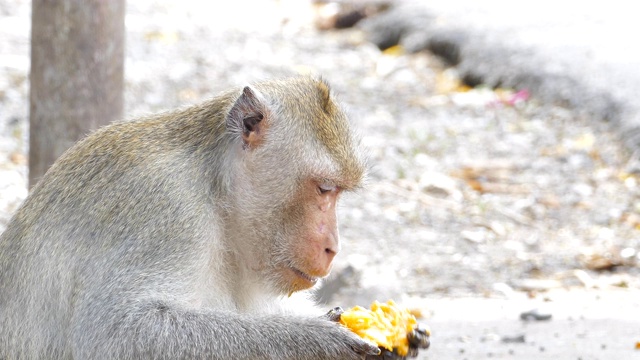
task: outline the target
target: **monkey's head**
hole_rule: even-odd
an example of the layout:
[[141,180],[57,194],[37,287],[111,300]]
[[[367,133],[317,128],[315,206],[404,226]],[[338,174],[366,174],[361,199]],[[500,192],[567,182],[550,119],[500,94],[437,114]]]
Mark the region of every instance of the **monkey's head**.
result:
[[325,81],[306,78],[295,78],[281,81],[262,83],[244,88],[229,110],[226,121],[227,130],[233,135],[233,174],[230,182],[231,220],[239,228],[242,237],[234,239],[243,259],[250,259],[246,266],[268,280],[278,292],[289,293],[311,287],[322,277],[328,275],[333,259],[340,249],[336,210],[336,204],[341,193],[359,187],[365,174],[365,163],[351,132],[347,117],[334,100]]

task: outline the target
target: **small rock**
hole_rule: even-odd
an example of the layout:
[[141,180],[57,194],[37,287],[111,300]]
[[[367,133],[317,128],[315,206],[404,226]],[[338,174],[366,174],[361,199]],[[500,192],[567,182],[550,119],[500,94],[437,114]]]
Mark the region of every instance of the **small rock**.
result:
[[521,335],[508,336],[504,336],[501,338],[501,342],[506,343],[525,343],[525,335],[521,334]]
[[460,192],[457,187],[456,181],[452,178],[444,174],[436,172],[426,172],[419,178],[419,186],[422,190],[435,196],[444,197],[453,196],[457,198],[461,197]]
[[320,288],[315,292],[316,300],[321,303],[326,304],[330,303],[334,296],[343,288],[348,288],[357,286],[360,278],[361,272],[352,266],[350,265],[325,280]]
[[465,231],[461,231],[461,236],[465,239],[474,243],[481,243],[485,242],[486,238],[486,232],[481,230],[474,230],[476,231],[468,230],[463,230]]
[[551,319],[552,318],[552,314],[543,312],[537,309],[532,309],[534,310],[527,311],[520,314],[520,319],[524,321],[547,321]]

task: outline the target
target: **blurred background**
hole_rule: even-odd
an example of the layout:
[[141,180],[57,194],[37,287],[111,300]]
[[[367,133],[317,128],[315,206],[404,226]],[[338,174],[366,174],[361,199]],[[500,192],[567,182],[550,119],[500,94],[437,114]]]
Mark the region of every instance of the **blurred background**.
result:
[[[315,295],[326,307],[368,305],[374,300],[393,299],[416,310],[434,330],[433,345],[421,358],[625,358],[640,357],[640,289],[640,208],[635,123],[639,121],[634,89],[638,75],[638,45],[630,41],[632,20],[620,3],[582,2],[519,4],[495,1],[488,2],[249,0],[226,2],[129,0],[125,6],[124,107],[113,111],[129,118],[200,102],[224,90],[264,79],[301,74],[322,75],[345,105],[373,164],[365,188],[344,198],[340,210],[340,228],[344,246],[332,274]],[[29,95],[31,1],[0,0],[0,233],[28,193]]]

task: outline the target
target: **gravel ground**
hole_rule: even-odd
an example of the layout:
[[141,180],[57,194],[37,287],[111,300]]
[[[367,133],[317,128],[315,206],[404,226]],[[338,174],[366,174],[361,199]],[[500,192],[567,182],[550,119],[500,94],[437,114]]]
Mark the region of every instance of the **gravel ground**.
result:
[[428,1],[396,0],[392,9],[364,24],[372,41],[389,44],[400,43],[411,51],[428,48],[446,57],[455,64],[464,79],[476,83],[499,84],[512,87],[525,87],[541,99],[553,102],[561,102],[574,109],[611,122],[619,131],[631,151],[637,152],[640,148],[640,105],[636,95],[640,90],[640,49],[636,40],[640,27],[635,15],[637,11],[635,4],[622,0],[600,1],[568,1],[543,0],[522,3],[497,0],[474,1],[470,0]]
[[[129,1],[127,13],[126,111],[129,117],[195,103],[228,88],[263,79],[302,73],[320,74],[330,82],[348,108],[373,164],[366,188],[344,198],[340,210],[343,251],[336,261],[335,272],[318,295],[330,306],[368,305],[371,300],[393,298],[421,310],[435,331],[431,358],[526,358],[525,351],[500,337],[520,334],[559,334],[545,349],[564,349],[563,342],[579,343],[570,354],[582,359],[599,358],[579,342],[592,344],[590,327],[630,329],[607,319],[639,320],[640,265],[640,207],[638,177],[630,171],[629,158],[617,137],[604,124],[548,102],[529,97],[525,89],[464,88],[457,79],[455,69],[447,69],[438,58],[426,52],[407,54],[397,47],[383,52],[365,41],[364,33],[356,29],[320,32],[313,27],[314,10],[304,1],[237,1],[226,4],[224,11],[194,0],[172,1]],[[26,195],[26,173],[30,1],[0,0],[0,232]],[[615,345],[598,344],[603,358],[628,358],[640,336],[638,329],[622,332]],[[518,311],[552,303],[554,319],[544,327],[526,326],[518,320]],[[523,340],[532,358],[543,358],[540,343],[529,337]],[[559,350],[544,353],[551,358],[568,354]],[[484,329],[500,329],[479,334],[469,321]],[[513,313],[493,304],[517,306]],[[576,302],[591,309],[582,313]],[[586,320],[576,326],[572,319]],[[483,326],[489,317],[496,322]],[[588,335],[580,336],[580,325]]]

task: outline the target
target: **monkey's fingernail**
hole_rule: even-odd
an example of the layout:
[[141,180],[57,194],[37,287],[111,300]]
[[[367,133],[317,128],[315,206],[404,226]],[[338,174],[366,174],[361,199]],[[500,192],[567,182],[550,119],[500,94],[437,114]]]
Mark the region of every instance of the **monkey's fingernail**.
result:
[[429,327],[423,324],[418,324],[418,325],[415,329],[416,332],[423,334],[427,336],[431,336],[431,331]]
[[341,307],[336,307],[332,309],[324,316],[331,321],[337,322],[340,321],[341,315],[344,311]]
[[344,313],[344,310],[340,307],[334,307],[330,312],[331,316],[337,318],[339,321],[340,316]]
[[381,353],[381,349],[377,346],[370,343],[367,344],[370,346],[370,349],[368,353],[370,355],[380,355]]

